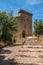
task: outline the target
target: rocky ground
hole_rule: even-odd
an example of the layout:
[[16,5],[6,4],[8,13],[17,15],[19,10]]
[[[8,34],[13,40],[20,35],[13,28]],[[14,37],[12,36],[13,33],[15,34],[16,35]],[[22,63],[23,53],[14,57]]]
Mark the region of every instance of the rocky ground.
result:
[[25,43],[19,43],[8,46],[0,50],[0,65],[43,65],[43,41],[42,43],[36,39],[26,39]]

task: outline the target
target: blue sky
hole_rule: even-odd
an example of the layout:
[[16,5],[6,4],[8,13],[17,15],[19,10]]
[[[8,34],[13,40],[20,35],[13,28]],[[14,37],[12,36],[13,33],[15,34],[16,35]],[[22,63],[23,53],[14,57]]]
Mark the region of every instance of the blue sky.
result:
[[5,11],[9,12],[10,10],[14,10],[14,15],[17,16],[17,13],[19,9],[22,9],[27,11],[33,14],[32,21],[34,21],[36,19],[42,19],[43,21],[43,0],[0,0],[0,11]]

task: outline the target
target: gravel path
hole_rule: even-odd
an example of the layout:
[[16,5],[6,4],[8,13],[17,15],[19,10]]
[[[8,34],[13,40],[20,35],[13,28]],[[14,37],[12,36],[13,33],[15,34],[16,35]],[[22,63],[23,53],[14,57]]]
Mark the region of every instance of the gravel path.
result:
[[[29,41],[27,41],[24,45],[23,44],[17,44],[15,45],[14,43],[13,45],[6,47],[1,50],[1,54],[0,54],[1,56],[4,56],[3,60],[0,59],[0,65],[43,65],[43,44],[40,43],[40,42],[38,42],[36,43],[37,42],[32,40],[30,42],[31,42],[31,44],[29,43]],[[32,43],[34,43],[32,44]],[[9,62],[11,62],[9,63]],[[1,58],[1,57],[0,57]],[[18,64],[17,64],[18,63]]]

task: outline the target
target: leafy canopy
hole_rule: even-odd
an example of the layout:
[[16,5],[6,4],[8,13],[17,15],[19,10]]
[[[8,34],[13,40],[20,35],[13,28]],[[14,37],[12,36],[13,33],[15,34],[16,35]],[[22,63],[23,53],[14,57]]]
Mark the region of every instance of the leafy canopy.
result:
[[42,20],[37,21],[39,20],[35,20],[34,23],[34,34],[37,35],[42,35],[43,33],[43,24]]
[[3,12],[5,11],[1,12],[0,13],[0,34],[2,37],[2,38],[6,40],[9,36],[9,34],[12,38],[13,33],[17,31],[18,30],[17,27],[18,29],[17,24],[15,18],[13,15],[13,11],[12,9],[9,13]]

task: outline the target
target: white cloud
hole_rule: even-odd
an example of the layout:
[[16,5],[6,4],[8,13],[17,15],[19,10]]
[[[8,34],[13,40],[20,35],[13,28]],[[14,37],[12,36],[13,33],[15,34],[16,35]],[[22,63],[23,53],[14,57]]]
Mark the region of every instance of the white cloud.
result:
[[27,3],[34,5],[34,4],[38,4],[43,3],[43,0],[27,0]]
[[13,3],[21,4],[25,2],[25,3],[33,5],[43,3],[43,0],[8,0]]

